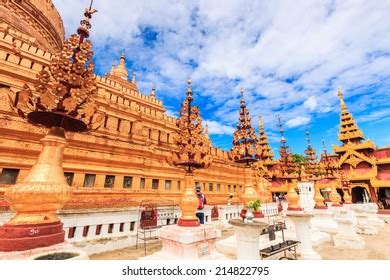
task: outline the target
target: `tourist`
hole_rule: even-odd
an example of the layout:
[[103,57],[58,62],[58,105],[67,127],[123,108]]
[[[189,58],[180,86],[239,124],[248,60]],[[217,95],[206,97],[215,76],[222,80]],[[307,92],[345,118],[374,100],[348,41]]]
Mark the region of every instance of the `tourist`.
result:
[[197,216],[201,224],[204,224],[204,206],[207,202],[206,203],[206,198],[204,194],[201,191],[200,185],[196,187],[196,192],[199,202],[198,207],[196,212],[196,216]]

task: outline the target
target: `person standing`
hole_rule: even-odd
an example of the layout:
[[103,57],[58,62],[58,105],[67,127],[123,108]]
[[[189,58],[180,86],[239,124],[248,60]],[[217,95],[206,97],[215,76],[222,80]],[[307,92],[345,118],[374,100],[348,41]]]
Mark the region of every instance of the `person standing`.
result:
[[200,224],[204,224],[204,206],[205,206],[207,202],[204,193],[201,192],[201,188],[200,186],[196,186],[196,194],[198,198],[199,202],[198,207],[196,212],[196,216],[197,216],[200,222]]

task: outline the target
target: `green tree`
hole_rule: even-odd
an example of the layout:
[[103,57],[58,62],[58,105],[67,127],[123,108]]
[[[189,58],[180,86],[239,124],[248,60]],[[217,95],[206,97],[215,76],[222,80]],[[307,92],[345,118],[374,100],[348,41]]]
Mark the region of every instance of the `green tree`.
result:
[[307,160],[306,160],[305,156],[298,154],[293,154],[293,160],[296,166],[298,175],[299,175],[299,180],[301,180],[301,175]]

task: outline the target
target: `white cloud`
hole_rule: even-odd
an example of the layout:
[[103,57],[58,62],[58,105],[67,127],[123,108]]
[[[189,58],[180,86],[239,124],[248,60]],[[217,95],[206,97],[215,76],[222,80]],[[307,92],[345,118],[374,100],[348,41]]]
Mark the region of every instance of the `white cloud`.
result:
[[296,117],[287,121],[286,124],[286,126],[291,128],[308,124],[310,121],[310,117],[305,117],[300,116]]
[[209,120],[205,120],[204,123],[208,125],[209,134],[220,135],[231,135],[234,133],[235,129],[234,127],[223,125],[222,124],[215,121]]
[[177,118],[179,117],[178,113],[169,109],[167,109],[165,113],[166,115]]
[[317,100],[315,96],[310,96],[307,100],[303,102],[303,105],[308,108],[309,108],[310,111],[312,111],[316,109],[317,107]]
[[[194,91],[202,96],[197,100],[206,100],[208,115],[202,116],[218,124],[212,133],[229,134],[237,121],[239,101],[239,89],[242,85],[246,90],[246,97],[251,114],[261,113],[268,128],[273,132],[277,131],[276,115],[281,111],[288,127],[303,125],[321,115],[339,111],[338,99],[336,93],[338,88],[343,88],[348,108],[358,117],[363,111],[363,104],[376,112],[390,102],[387,94],[390,90],[390,27],[390,1],[338,0],[298,1],[267,1],[233,0],[220,1],[138,0],[94,1],[99,13],[93,14],[91,36],[96,52],[97,67],[103,72],[109,71],[112,61],[118,61],[120,50],[125,48],[129,68],[136,68],[140,89],[149,93],[152,82],[156,82],[158,86],[157,97],[169,100],[182,100],[185,93],[187,76],[191,75]],[[86,1],[81,1],[53,0],[63,18],[68,34],[75,31],[81,18]],[[146,47],[141,35],[144,26],[151,27],[158,35],[153,47]],[[372,114],[371,119],[381,118],[381,114]],[[171,111],[179,110],[179,101],[175,106]]]

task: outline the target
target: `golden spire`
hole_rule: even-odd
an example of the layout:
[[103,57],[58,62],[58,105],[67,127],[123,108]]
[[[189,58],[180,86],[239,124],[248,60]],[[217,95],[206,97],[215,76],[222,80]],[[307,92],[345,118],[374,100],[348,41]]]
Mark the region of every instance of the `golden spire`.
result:
[[234,132],[233,139],[232,155],[235,162],[240,162],[245,163],[248,165],[253,162],[258,160],[257,156],[257,150],[258,140],[256,136],[255,131],[252,127],[250,113],[246,106],[244,97],[243,96],[244,91],[241,87],[240,92],[241,97],[239,115],[239,120],[236,131]]
[[340,126],[338,138],[341,141],[345,144],[349,141],[355,142],[359,142],[364,139],[364,136],[362,132],[357,125],[351,113],[349,113],[347,109],[343,98],[343,94],[341,90],[338,91],[338,96],[340,100],[341,113],[340,120]]
[[289,176],[294,173],[296,172],[296,165],[294,161],[292,152],[290,148],[286,145],[286,140],[284,136],[284,132],[280,115],[278,115],[278,123],[279,129],[281,136],[281,146],[279,151],[280,155],[279,162],[279,166],[283,175],[283,176],[287,175]]
[[115,75],[115,65],[113,62],[112,65],[110,72],[110,75]]
[[208,127],[208,125],[206,122],[204,134],[207,139],[210,139]]
[[124,49],[121,54],[120,61],[118,65],[114,71],[115,75],[119,77],[124,80],[128,80],[128,73],[126,69],[125,60],[125,54]]
[[308,145],[307,144],[307,149],[305,151],[306,156],[305,157],[306,161],[304,165],[305,165],[305,172],[309,177],[309,179],[314,180],[319,179],[319,178],[321,174],[320,165],[317,159],[316,151],[313,149],[310,143],[310,134],[307,126],[306,128],[306,138]]
[[151,97],[155,97],[156,96],[155,93],[156,86],[155,82],[153,82],[152,87],[152,89],[150,95]]
[[339,89],[338,92],[338,96],[340,100],[340,106],[342,111],[345,111],[346,110],[346,106],[344,101],[343,98],[343,93],[341,89]]
[[269,142],[267,137],[265,133],[263,121],[261,117],[260,113],[258,113],[259,128],[258,147],[258,155],[260,159],[264,161],[271,160],[273,160],[272,159],[274,155],[270,146],[269,147]]
[[279,131],[281,135],[281,139],[280,141],[285,148],[286,145],[286,140],[284,136],[284,132],[283,128],[280,114],[278,114],[278,121]]
[[335,163],[329,155],[328,155],[324,140],[322,140],[323,150],[322,155],[321,153],[320,166],[321,164],[323,171],[324,169],[325,177],[328,178],[334,178],[335,173],[336,169],[335,167]]

